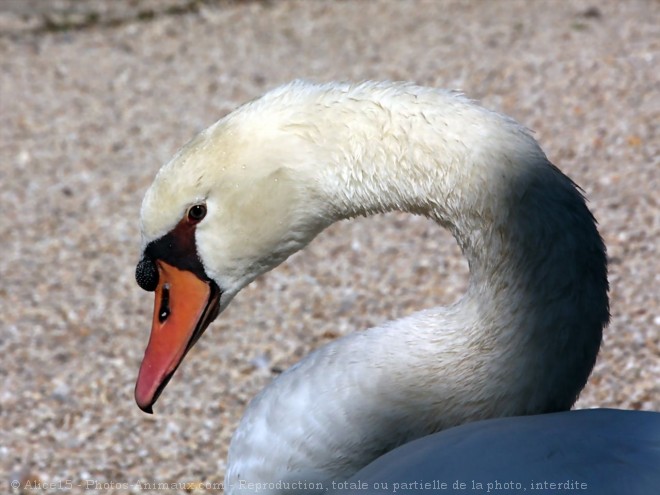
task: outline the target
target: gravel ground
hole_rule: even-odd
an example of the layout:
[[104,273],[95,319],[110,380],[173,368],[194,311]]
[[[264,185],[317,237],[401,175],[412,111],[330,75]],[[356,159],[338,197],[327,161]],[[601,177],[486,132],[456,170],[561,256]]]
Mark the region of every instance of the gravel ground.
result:
[[228,441],[248,400],[280,370],[336,336],[458,298],[466,286],[467,268],[451,236],[424,219],[395,214],[334,225],[306,250],[244,290],[195,347],[159,401],[152,417],[141,413],[133,401],[134,382],[149,333],[153,297],[137,288],[132,275],[139,253],[138,215],[141,199],[159,166],[186,140],[242,102],[290,79],[336,80],[393,79],[462,90],[485,105],[511,115],[533,129],[551,159],[584,188],[607,243],[611,261],[612,319],[595,372],[577,405],[660,410],[660,72],[660,4],[656,1],[415,1],[331,2],[297,1],[246,2],[180,1],[5,1],[0,4],[0,247],[0,311],[2,315],[0,378],[0,487],[12,480],[55,484],[34,493],[84,492],[87,487],[106,493],[180,492],[217,493],[204,484],[169,490],[136,483],[222,482]]

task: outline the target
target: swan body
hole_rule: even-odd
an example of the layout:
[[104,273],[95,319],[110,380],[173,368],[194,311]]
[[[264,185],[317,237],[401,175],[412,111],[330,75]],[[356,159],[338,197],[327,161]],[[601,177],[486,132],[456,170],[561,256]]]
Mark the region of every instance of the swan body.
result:
[[397,321],[343,337],[317,350],[281,375],[250,403],[230,446],[226,484],[227,492],[252,491],[254,484],[282,481],[326,482],[346,479],[384,453],[410,441],[448,428],[489,418],[549,413],[571,409],[591,371],[609,315],[605,248],[583,198],[574,183],[553,166],[527,130],[509,118],[480,107],[459,94],[402,83],[316,84],[296,81],[244,105],[195,137],[160,170],[144,199],[141,214],[143,255],[135,275],[143,288],[156,291],[152,331],[136,386],[137,405],[148,412],[189,349],[208,325],[244,286],[308,244],[322,229],[341,219],[396,210],[427,216],[451,231],[469,262],[471,280],[466,294],[452,306],[424,310]]
[[563,493],[597,493],[601,495],[637,494],[646,495],[657,493],[660,486],[660,421],[656,412],[593,409],[520,417],[499,418],[471,423],[440,432],[409,443],[383,456],[357,473],[343,485],[335,484],[338,493],[347,491],[342,488],[358,485],[364,487],[359,493],[368,494],[384,493],[417,494],[423,485],[434,486],[442,493],[464,493],[468,491],[506,493],[538,492]]

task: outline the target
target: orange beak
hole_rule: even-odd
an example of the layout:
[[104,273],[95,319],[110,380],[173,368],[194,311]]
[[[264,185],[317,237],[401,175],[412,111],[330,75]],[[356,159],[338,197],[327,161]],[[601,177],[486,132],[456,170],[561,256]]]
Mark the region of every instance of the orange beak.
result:
[[190,271],[182,270],[157,259],[156,264],[159,274],[157,287],[155,291],[155,300],[151,334],[141,365],[135,389],[135,398],[138,405],[144,412],[153,413],[152,407],[187,353],[218,313],[219,309],[220,292],[215,284],[210,281],[203,280]]

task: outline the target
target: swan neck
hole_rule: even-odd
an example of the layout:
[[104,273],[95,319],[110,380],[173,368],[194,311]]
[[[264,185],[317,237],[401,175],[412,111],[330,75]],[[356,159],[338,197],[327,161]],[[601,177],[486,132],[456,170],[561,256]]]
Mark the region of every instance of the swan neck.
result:
[[[470,282],[467,294],[455,305],[424,310],[392,323],[345,336],[316,351],[283,374],[251,404],[231,445],[227,481],[237,483],[241,480],[303,479],[324,481],[345,479],[382,453],[415,438],[456,425],[491,417],[534,414],[570,409],[584,385],[597,356],[603,326],[608,322],[606,252],[593,218],[576,186],[550,163],[530,134],[512,120],[477,106],[454,94],[414,87],[394,85],[328,88],[319,96],[305,97],[302,111],[288,105],[285,135],[295,156],[287,162],[307,194],[293,217],[311,233],[305,241],[336,220],[400,210],[430,218],[453,234],[469,263]],[[267,467],[262,460],[275,457]]]
[[[566,365],[556,373],[544,371],[547,384],[555,388],[553,393],[531,392],[530,410],[559,410],[571,407],[592,369],[600,343],[602,330],[609,318],[606,252],[593,218],[575,184],[551,164],[530,134],[512,120],[445,94],[447,104],[461,108],[436,112],[422,105],[402,115],[385,106],[363,103],[351,119],[338,119],[331,113],[319,116],[319,125],[327,125],[330,130],[321,134],[328,138],[318,156],[331,156],[329,165],[318,170],[322,192],[333,220],[393,211],[400,211],[427,216],[452,233],[468,261],[470,274],[469,291],[456,307],[461,313],[455,320],[463,323],[472,343],[463,351],[475,354],[486,348],[500,350],[490,358],[496,361],[509,353],[532,352],[550,369],[554,360]],[[526,392],[538,385],[534,372],[527,377]],[[531,363],[516,357],[521,367]]]

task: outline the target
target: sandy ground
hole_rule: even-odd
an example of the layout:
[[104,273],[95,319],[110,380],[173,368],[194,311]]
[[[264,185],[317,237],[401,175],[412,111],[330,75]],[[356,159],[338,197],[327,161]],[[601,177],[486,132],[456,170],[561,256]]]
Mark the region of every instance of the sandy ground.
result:
[[[396,1],[146,2],[57,2],[4,0],[0,5],[0,247],[0,356],[0,491],[18,493],[9,481],[54,484],[33,493],[84,492],[87,487],[105,493],[175,492],[136,483],[222,482],[228,441],[248,400],[280,370],[328,339],[427,307],[454,301],[466,287],[467,268],[451,236],[424,219],[397,215],[336,224],[307,249],[245,290],[196,345],[158,403],[153,416],[144,415],[133,402],[133,385],[149,332],[153,297],[137,288],[132,274],[139,255],[138,215],[141,198],[158,168],[190,137],[244,101],[293,78],[320,80],[405,79],[428,85],[461,89],[487,106],[509,114],[533,129],[551,159],[584,188],[610,251],[612,319],[596,369],[577,405],[660,410],[660,4],[656,1]],[[193,485],[180,493],[214,493],[219,490]]]

